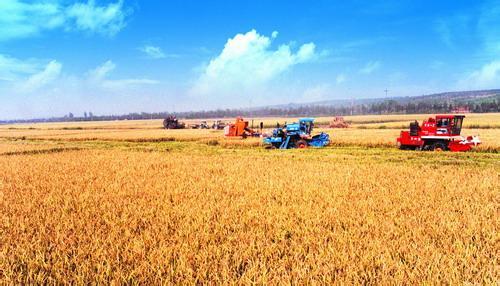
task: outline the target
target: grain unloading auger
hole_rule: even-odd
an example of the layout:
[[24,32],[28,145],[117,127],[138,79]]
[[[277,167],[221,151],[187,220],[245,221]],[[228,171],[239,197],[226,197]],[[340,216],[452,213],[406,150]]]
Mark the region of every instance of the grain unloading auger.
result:
[[468,151],[472,149],[472,146],[478,146],[481,142],[478,136],[472,136],[464,137],[460,135],[465,115],[438,115],[434,118],[430,118],[423,122],[422,126],[419,125],[417,121],[410,123],[410,131],[401,131],[400,136],[397,140],[397,143],[400,149],[407,150],[418,150],[441,151],[449,150],[453,152]]
[[296,148],[319,147],[323,147],[328,145],[330,141],[329,135],[323,132],[314,136],[311,136],[314,124],[314,118],[301,118],[298,123],[287,124],[282,128],[278,128],[274,130],[272,136],[263,139],[264,144],[272,148],[287,149]]

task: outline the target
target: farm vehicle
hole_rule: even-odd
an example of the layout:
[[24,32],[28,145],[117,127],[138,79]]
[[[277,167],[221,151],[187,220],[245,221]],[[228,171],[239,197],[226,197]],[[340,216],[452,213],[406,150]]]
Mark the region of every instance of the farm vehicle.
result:
[[220,120],[216,120],[212,125],[212,129],[219,130],[223,130],[225,128],[226,124]]
[[397,140],[397,143],[400,149],[407,150],[450,151],[455,152],[472,150],[472,146],[478,146],[481,142],[478,136],[472,136],[464,137],[460,135],[465,115],[439,115],[424,121],[421,127],[417,121],[410,123],[409,131],[401,131],[400,136]]
[[210,129],[210,127],[207,122],[208,121],[202,121],[198,124],[191,124],[190,123],[189,128],[194,129]]
[[263,142],[270,148],[288,149],[295,148],[319,147],[323,147],[328,145],[330,141],[329,135],[325,133],[321,133],[311,137],[311,135],[314,125],[314,118],[301,118],[298,123],[286,124],[283,128],[278,127],[273,131],[272,136],[264,138]]
[[192,129],[209,129],[222,130],[226,126],[225,123],[220,120],[216,120],[211,125],[206,121],[202,121],[198,124],[191,124],[188,126]]
[[258,132],[253,130],[254,129],[249,128],[249,122],[245,120],[241,117],[237,117],[235,123],[231,123],[225,126],[224,129],[224,135],[227,137],[240,137],[244,138],[251,137],[258,137],[262,134]]
[[167,129],[183,129],[185,128],[185,124],[181,122],[180,123],[176,117],[177,116],[171,115],[164,119],[163,124],[164,128]]
[[331,128],[347,128],[351,125],[344,120],[343,116],[337,116],[331,120],[329,126]]

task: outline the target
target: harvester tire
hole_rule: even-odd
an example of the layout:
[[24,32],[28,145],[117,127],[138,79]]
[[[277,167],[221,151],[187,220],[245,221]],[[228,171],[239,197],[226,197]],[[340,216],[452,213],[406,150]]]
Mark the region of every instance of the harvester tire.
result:
[[300,140],[295,143],[296,147],[296,148],[303,149],[307,148],[308,146],[307,142],[304,140]]
[[437,142],[435,143],[430,146],[430,150],[433,151],[447,151],[448,149],[447,145],[445,143],[441,142]]

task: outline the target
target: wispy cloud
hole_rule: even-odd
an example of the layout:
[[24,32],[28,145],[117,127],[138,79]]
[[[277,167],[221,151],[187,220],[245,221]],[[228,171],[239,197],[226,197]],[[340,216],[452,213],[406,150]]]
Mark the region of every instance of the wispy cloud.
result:
[[360,73],[365,74],[370,74],[379,69],[381,65],[380,61],[369,61],[364,67],[359,70]]
[[150,58],[155,59],[159,59],[166,58],[166,56],[165,54],[160,47],[148,45],[145,46],[138,49],[141,51],[145,54]]
[[137,78],[115,79],[109,79],[108,77],[111,73],[117,67],[110,59],[104,63],[96,68],[89,71],[87,76],[87,80],[91,82],[92,84],[106,88],[115,89],[121,89],[126,88],[131,86],[144,85],[158,84],[158,81],[145,78]]
[[33,36],[49,30],[58,29],[62,29],[68,31],[76,30],[91,33],[96,33],[108,36],[113,36],[126,26],[126,18],[131,12],[131,10],[123,6],[123,0],[103,6],[96,5],[94,0],[89,0],[84,3],[76,3],[69,6],[66,1],[57,0],[38,2],[18,0],[2,0],[0,3],[0,41],[4,41],[19,38],[24,38]]
[[324,100],[329,98],[332,92],[332,87],[328,84],[321,84],[308,88],[306,88],[303,93],[302,98],[305,102],[310,102]]
[[86,3],[77,3],[70,6],[66,9],[66,16],[69,21],[73,21],[76,29],[106,35],[112,36],[124,28],[126,24],[125,20],[126,16],[130,13],[131,9],[124,9],[123,4],[123,0],[120,0],[115,3],[111,3],[106,6],[96,6],[94,0],[90,0]]
[[481,68],[472,72],[468,74],[462,79],[459,82],[459,88],[468,89],[475,89],[496,88],[500,88],[500,60],[496,60],[482,66]]
[[40,67],[39,61],[31,60],[27,60],[25,61],[14,58],[7,55],[0,54],[0,80],[7,81],[13,81],[20,78],[19,76],[32,74],[38,71]]
[[341,84],[345,82],[347,78],[346,77],[344,74],[339,74],[338,76],[337,74],[336,81],[337,85]]
[[25,92],[29,92],[34,91],[51,83],[55,81],[61,74],[62,64],[54,60],[47,64],[43,71],[34,74],[29,77],[26,81],[22,83],[21,87],[21,91]]
[[111,73],[116,69],[116,65],[110,60],[109,60],[84,74],[80,76],[76,75],[63,74],[63,64],[56,60],[52,60],[42,65],[40,60],[35,59],[23,60],[17,59],[4,55],[0,55],[0,87],[12,94],[29,94],[38,92],[45,89],[59,89],[62,87],[72,86],[82,90],[87,90],[91,89],[96,90],[102,89],[115,90],[121,90],[133,87],[140,86],[158,84],[159,81],[146,78],[137,77],[131,78],[120,78],[116,79],[110,78]]
[[447,47],[455,49],[458,45],[464,42],[471,40],[469,35],[473,35],[474,25],[475,23],[472,16],[467,14],[462,13],[458,13],[449,16],[436,19],[434,23],[434,29],[442,43],[444,43]]
[[499,57],[500,53],[500,33],[498,33],[498,27],[500,27],[500,2],[496,1],[485,1],[485,2],[481,10],[481,13],[478,20],[477,27],[479,36],[482,42],[484,51],[487,56]]
[[301,45],[296,52],[293,52],[290,45],[283,44],[276,49],[272,49],[271,45],[272,41],[278,34],[277,32],[272,34],[271,38],[258,34],[254,29],[244,34],[239,34],[228,40],[220,54],[211,60],[209,64],[204,68],[201,75],[193,88],[192,93],[198,95],[204,95],[214,93],[222,93],[237,90],[240,92],[257,87],[261,87],[266,83],[298,64],[304,63],[312,60],[317,56],[315,43],[309,43]]

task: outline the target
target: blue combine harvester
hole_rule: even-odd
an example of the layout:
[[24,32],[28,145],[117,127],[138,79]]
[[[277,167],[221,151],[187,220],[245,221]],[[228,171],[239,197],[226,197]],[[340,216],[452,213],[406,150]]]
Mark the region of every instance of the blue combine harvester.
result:
[[329,134],[323,133],[314,136],[310,136],[314,125],[314,118],[301,118],[298,123],[287,124],[282,128],[275,129],[271,137],[264,138],[264,143],[271,148],[287,149],[294,148],[306,148],[310,146],[315,147],[323,147],[328,145],[330,141]]

